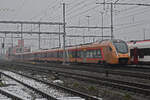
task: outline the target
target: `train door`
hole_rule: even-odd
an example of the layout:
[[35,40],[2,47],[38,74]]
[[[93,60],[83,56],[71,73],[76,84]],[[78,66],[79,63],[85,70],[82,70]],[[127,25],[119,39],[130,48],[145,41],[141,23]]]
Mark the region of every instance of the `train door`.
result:
[[88,62],[86,60],[87,57],[86,56],[86,49],[83,49],[82,53],[83,61],[84,63]]
[[77,63],[77,59],[78,55],[77,57],[78,51],[76,47],[75,54],[75,63]]
[[133,62],[134,64],[138,64],[138,50],[139,49],[135,48],[133,50]]
[[70,62],[69,54],[69,50],[67,48],[65,55],[67,59],[66,58],[66,62]]
[[111,57],[112,57],[108,46],[107,48],[106,46],[107,58],[108,63],[110,63]]
[[105,62],[107,63],[111,63],[112,57],[112,48],[107,46],[107,47],[104,48],[104,52],[105,56],[104,54],[105,58]]

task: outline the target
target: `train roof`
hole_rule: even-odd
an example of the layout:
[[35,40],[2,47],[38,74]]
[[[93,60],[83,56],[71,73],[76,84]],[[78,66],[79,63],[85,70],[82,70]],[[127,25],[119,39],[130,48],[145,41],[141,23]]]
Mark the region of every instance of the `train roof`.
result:
[[[119,42],[123,40],[115,39],[111,40],[107,39],[105,40],[99,41],[90,43],[82,44],[78,45],[66,46],[66,49],[70,49],[68,50],[75,49],[80,49],[78,48],[82,49],[90,47],[104,46],[109,45],[109,43],[115,42]],[[54,51],[60,50],[59,51],[63,50],[63,48],[60,48],[56,47],[58,48],[54,48],[43,50],[39,50],[31,52],[23,53],[18,53],[15,55],[24,54],[31,54],[42,53],[46,52],[44,53]]]
[[150,40],[140,40],[136,41],[131,41],[127,42],[127,43],[129,47],[129,48],[133,49],[134,48],[150,48]]

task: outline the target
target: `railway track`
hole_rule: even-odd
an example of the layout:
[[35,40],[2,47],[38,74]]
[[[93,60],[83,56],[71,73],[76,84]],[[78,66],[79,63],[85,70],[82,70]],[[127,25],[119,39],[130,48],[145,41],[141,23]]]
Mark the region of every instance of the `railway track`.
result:
[[23,98],[19,96],[8,91],[2,88],[0,88],[0,100],[23,100]]
[[[60,91],[65,91],[64,93],[67,93],[63,96],[65,97],[70,96],[74,96],[72,95],[76,96],[79,96],[80,99],[79,100],[82,98],[82,100],[84,99],[85,100],[101,100],[97,98],[83,93],[77,91],[71,90],[71,89],[60,86],[50,83],[49,83],[45,81],[40,80],[36,78],[34,78],[30,76],[16,72],[17,71],[13,71],[13,73],[20,75],[22,78],[22,76],[36,81],[42,83],[40,84],[44,84],[48,86],[49,87],[54,87],[56,90],[55,91],[59,90],[58,91],[62,90]],[[19,80],[21,79],[12,77],[13,76],[12,74],[8,75],[7,74],[9,73],[5,74],[7,73],[2,73],[2,72],[0,73],[20,83],[28,87],[29,88],[30,88],[40,94],[45,98],[49,100],[58,100],[60,98],[64,98],[61,96],[57,96],[57,98],[55,93],[53,96],[49,95],[53,93],[51,93],[49,94],[38,89],[32,86],[28,85],[25,83]],[[48,89],[51,91],[52,91],[52,88]],[[62,94],[63,94],[63,93],[59,93]]]
[[40,72],[48,73],[51,72],[55,72],[59,73],[59,75],[72,78],[84,81],[100,84],[102,85],[116,88],[129,91],[136,93],[137,93],[149,96],[150,94],[150,86],[145,84],[131,82],[123,81],[115,79],[106,78],[100,77],[90,76],[92,75],[78,74],[83,72],[74,73],[70,71],[69,73],[67,69],[67,71],[62,71],[62,69],[55,69],[51,68],[51,69],[46,67],[26,65],[21,65],[19,66],[26,68],[24,69],[32,70]]
[[[112,65],[114,66],[109,65],[105,66],[106,65],[94,64],[70,64],[71,66],[75,66],[75,68],[82,68],[80,69],[84,68],[83,69],[89,68],[93,68],[98,69],[96,68],[100,69],[103,68],[104,69],[119,70],[133,71],[144,72],[150,72],[150,66],[146,65]],[[61,63],[57,64],[59,63],[55,63],[51,62],[53,63],[47,63],[37,62],[34,64],[44,66],[58,67]],[[22,63],[29,64],[29,63],[22,62]]]
[[[95,67],[93,68],[92,66],[88,67],[89,66],[84,66],[78,65],[80,66],[74,65],[69,66],[67,65],[59,65],[61,64],[57,65],[53,65],[39,64],[40,65],[36,64],[37,66],[41,66],[41,67],[49,69],[50,67],[55,68],[66,69],[77,70],[82,71],[86,71],[100,73],[106,74],[107,73],[113,75],[125,76],[139,78],[146,79],[150,80],[150,73],[140,72],[138,70],[138,72],[134,70],[135,71],[129,70],[131,69],[127,70],[121,70],[113,67],[109,68],[110,67],[104,68],[104,66],[99,68],[97,65],[95,69]],[[23,66],[25,65],[34,66],[36,65],[28,64],[16,64],[18,65]],[[132,66],[134,67],[133,69],[137,67]],[[123,69],[127,69],[128,68],[123,68]],[[150,72],[150,71],[146,70],[149,72]],[[128,66],[129,69],[130,67]]]
[[34,87],[27,84],[21,81],[19,81],[21,80],[13,77],[11,76],[13,75],[9,75],[5,73],[1,72],[1,74],[19,83],[20,84],[21,84],[26,87],[34,91],[40,95],[44,98],[46,98],[48,100],[57,100],[57,99],[53,97],[42,91],[36,88],[34,88]]
[[[90,82],[94,83],[92,82],[103,85],[117,88],[125,90],[129,90],[129,91],[142,94],[146,95],[150,95],[150,87],[149,85],[134,83],[123,81],[115,79],[104,78],[96,77],[88,75],[79,74],[75,73],[71,73],[67,71],[49,70],[49,71],[53,71],[59,73],[59,75],[72,78],[75,79],[81,80],[84,81]],[[41,68],[40,70],[36,70],[39,71],[48,73],[47,72],[47,71],[41,71]],[[33,68],[32,70],[34,70]]]

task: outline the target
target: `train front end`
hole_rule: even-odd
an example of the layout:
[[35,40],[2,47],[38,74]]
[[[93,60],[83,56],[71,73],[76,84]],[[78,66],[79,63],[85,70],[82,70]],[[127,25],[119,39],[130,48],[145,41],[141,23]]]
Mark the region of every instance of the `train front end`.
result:
[[128,46],[126,42],[122,40],[112,40],[112,43],[115,49],[116,53],[117,63],[120,64],[129,64],[130,60],[130,54]]

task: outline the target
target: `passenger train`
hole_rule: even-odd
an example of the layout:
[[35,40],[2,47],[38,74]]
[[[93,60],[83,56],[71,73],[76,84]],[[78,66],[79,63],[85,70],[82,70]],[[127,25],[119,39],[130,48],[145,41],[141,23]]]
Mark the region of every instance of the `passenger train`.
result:
[[131,58],[130,56],[131,59],[131,62],[134,64],[150,64],[150,40],[142,40],[140,41],[131,41],[127,43],[129,47],[130,51]]
[[[112,40],[104,40],[100,42],[98,42],[87,44],[75,46],[69,47],[66,48],[66,54],[65,52],[66,57],[66,61],[72,63],[90,63],[107,64],[128,64],[130,61],[130,55],[127,43],[122,40],[116,39]],[[64,61],[63,56],[63,52],[65,51],[61,48],[54,48],[56,49],[47,50],[37,51],[39,52],[25,53],[15,54],[12,58],[18,60],[21,59],[29,61],[42,61],[47,62],[51,61],[62,62]]]

